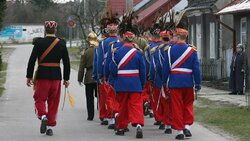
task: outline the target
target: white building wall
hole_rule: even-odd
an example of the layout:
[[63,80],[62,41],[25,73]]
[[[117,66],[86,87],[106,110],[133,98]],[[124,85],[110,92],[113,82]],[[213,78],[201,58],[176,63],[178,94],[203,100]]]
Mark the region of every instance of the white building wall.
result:
[[44,25],[9,25],[5,27],[0,31],[0,42],[3,43],[27,43],[32,42],[33,38],[36,37],[44,37]]

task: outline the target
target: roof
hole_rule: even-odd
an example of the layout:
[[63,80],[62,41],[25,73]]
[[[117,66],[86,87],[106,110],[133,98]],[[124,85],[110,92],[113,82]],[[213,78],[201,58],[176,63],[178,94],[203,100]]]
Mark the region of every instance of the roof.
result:
[[201,7],[205,6],[210,7],[214,5],[217,1],[218,0],[189,0],[188,5],[188,7]]
[[137,11],[150,2],[150,0],[143,0],[135,6],[134,7],[134,11]]
[[181,1],[179,0],[158,0],[144,10],[139,13],[138,15],[139,19],[138,17],[138,23],[142,23],[147,26],[151,26],[152,22],[154,19],[156,14],[160,11],[162,12],[160,13],[165,13],[169,11],[171,9],[178,3]]
[[242,12],[246,12],[250,11],[250,0],[235,0],[232,2],[227,6],[215,14],[218,14],[216,15],[227,14],[233,14]]
[[[108,0],[107,4],[112,8],[113,12],[118,14],[118,16],[122,16],[126,11],[126,1],[124,0]],[[134,6],[141,2],[143,0],[133,0],[133,6]]]

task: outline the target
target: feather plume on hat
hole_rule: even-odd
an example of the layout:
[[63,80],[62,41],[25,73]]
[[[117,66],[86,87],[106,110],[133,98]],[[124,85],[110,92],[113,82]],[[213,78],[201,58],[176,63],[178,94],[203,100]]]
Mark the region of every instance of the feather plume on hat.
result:
[[113,12],[111,7],[109,5],[104,13],[105,13],[102,17],[100,21],[100,25],[101,23],[100,27],[101,31],[103,31],[110,32],[107,30],[111,30],[109,29],[113,30],[116,27],[117,28],[120,22],[120,19],[118,18],[118,14],[116,11],[115,13]]
[[136,21],[138,17],[136,16],[134,11],[131,11],[125,14],[124,15],[122,18],[122,20],[119,26],[119,34],[122,35],[126,32],[129,31],[135,33],[133,34],[138,34],[139,30],[138,32],[138,27],[135,21]]

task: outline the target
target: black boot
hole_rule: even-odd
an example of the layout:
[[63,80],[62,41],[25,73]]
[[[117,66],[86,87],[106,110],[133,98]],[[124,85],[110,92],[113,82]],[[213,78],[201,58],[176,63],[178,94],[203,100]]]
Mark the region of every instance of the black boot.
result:
[[229,92],[229,95],[236,95],[238,93],[234,91],[233,90],[230,94]]
[[185,129],[183,130],[185,137],[192,137],[192,135],[190,131],[191,130]]
[[129,128],[125,128],[124,131],[125,132],[129,132],[130,131]]
[[101,125],[108,125],[108,121],[107,120],[103,120],[101,123]]
[[161,123],[161,125],[159,127],[160,130],[164,130],[165,128],[165,124]]
[[124,136],[124,129],[117,129],[115,133],[116,135],[120,136]]
[[161,122],[157,121],[153,124],[156,125],[161,125]]
[[115,129],[115,124],[110,124],[108,127],[108,129]]
[[138,126],[136,134],[136,138],[143,138],[143,134],[142,129],[143,128],[139,127]]
[[43,134],[45,133],[47,129],[47,125],[48,121],[47,117],[44,117],[41,121],[40,129],[40,133]]
[[237,94],[240,95],[244,95],[243,91],[241,91]]
[[148,102],[147,101],[144,105],[144,116],[146,116],[150,114],[150,112],[149,109],[150,111],[150,106]]
[[150,111],[149,116],[150,118],[154,118],[153,112],[152,114]]
[[177,135],[175,139],[178,140],[184,140],[184,134],[181,134]]
[[52,129],[48,129],[46,132],[46,135],[51,136],[53,136],[53,130]]
[[170,128],[167,129],[166,128],[164,133],[167,134],[172,134],[172,129]]

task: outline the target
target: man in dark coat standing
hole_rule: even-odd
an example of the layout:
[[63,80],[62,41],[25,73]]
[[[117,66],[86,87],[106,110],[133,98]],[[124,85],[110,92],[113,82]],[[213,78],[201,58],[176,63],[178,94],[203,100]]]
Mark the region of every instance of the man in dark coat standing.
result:
[[244,51],[243,53],[243,46],[242,44],[238,44],[236,50],[236,51],[233,55],[231,64],[230,69],[231,69],[230,76],[230,81],[229,86],[232,91],[230,94],[234,95],[235,94],[244,95],[243,90],[246,86],[246,82],[247,66],[247,57],[245,53]]
[[[66,46],[66,42],[56,37],[57,25],[56,21],[45,21],[45,27],[46,37],[37,39],[33,42],[34,46],[28,63],[26,79],[27,78],[26,84],[30,87],[34,84],[33,77],[34,67],[37,59],[38,61],[38,67],[36,77],[36,83],[35,92],[33,97],[35,102],[35,110],[37,117],[41,120],[40,133],[42,134],[46,133],[46,135],[50,136],[54,135],[53,134],[52,126],[56,126],[56,119],[60,100],[61,86],[61,80],[64,79],[63,83],[67,89],[69,82],[68,82],[70,75],[70,64],[68,52]],[[61,72],[60,63],[61,59],[63,62],[63,79]]]

